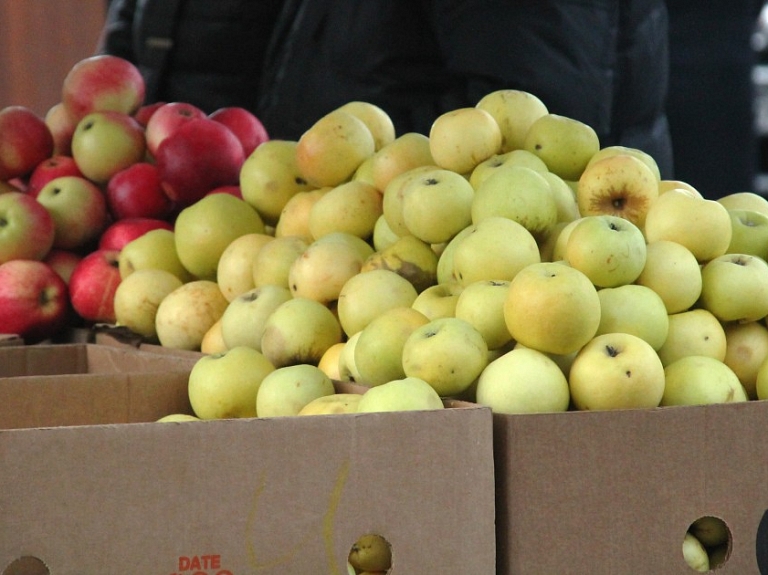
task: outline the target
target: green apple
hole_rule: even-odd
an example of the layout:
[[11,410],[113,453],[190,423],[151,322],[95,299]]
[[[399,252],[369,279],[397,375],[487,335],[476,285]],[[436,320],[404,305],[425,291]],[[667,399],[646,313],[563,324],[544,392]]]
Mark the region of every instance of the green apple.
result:
[[542,174],[548,182],[557,207],[557,222],[569,222],[577,219],[581,216],[575,192],[561,177],[551,172],[546,172]]
[[584,273],[563,263],[555,262],[543,262],[531,264],[519,272],[511,282],[503,311],[506,324],[513,339],[525,346],[543,352],[559,354],[568,354],[578,350],[595,336],[600,323],[600,300],[595,286]]
[[183,284],[179,278],[170,272],[159,269],[142,269],[134,272],[119,283],[114,295],[114,308],[116,323],[125,327],[151,341],[155,341],[157,337],[155,322],[158,307],[164,298]]
[[680,189],[673,189],[662,194],[653,201],[647,212],[644,229],[645,236],[648,243],[662,239],[677,242],[689,249],[694,255],[699,263],[704,263],[726,253],[732,237],[732,222],[727,209],[717,201],[702,198]]
[[310,207],[308,218],[308,224],[310,233],[314,240],[335,232],[345,232],[367,240],[372,237],[376,222],[382,214],[382,193],[371,184],[357,180],[343,183],[332,188]]
[[546,164],[536,155],[526,150],[520,149],[515,149],[504,153],[495,155],[479,163],[472,171],[469,176],[469,181],[475,191],[484,180],[495,172],[497,168],[505,166],[515,165],[529,168],[542,174],[549,173]]
[[551,254],[548,259],[544,259],[544,249],[551,240],[552,242],[552,236],[555,232],[554,230],[550,234],[543,242],[540,242],[540,252],[542,252],[542,261],[566,262],[566,250],[568,241],[573,230],[581,221],[581,217],[567,223],[559,229],[551,247]]
[[669,325],[667,337],[664,343],[657,351],[662,362],[666,366],[680,358],[691,355],[702,355],[712,357],[720,361],[724,361],[727,349],[727,342],[725,330],[723,325],[709,310],[698,308],[669,315]]
[[768,313],[768,263],[760,257],[743,254],[726,254],[713,258],[702,267],[702,290],[699,302],[700,307],[709,310],[721,321],[752,321],[764,318]]
[[217,267],[216,278],[222,292],[229,302],[237,296],[254,288],[253,269],[255,259],[259,252],[267,243],[274,241],[274,237],[265,233],[247,233],[231,241],[221,254]]
[[252,348],[240,346],[219,354],[206,355],[197,360],[189,373],[188,394],[192,408],[197,417],[205,420],[231,418],[256,417],[256,399],[259,388],[264,378],[276,369],[262,353]]
[[185,283],[194,279],[191,273],[184,267],[179,258],[176,248],[175,232],[165,229],[155,229],[145,233],[127,243],[120,251],[118,259],[118,265],[121,277],[124,280],[137,270],[146,269],[158,269],[170,272]]
[[232,241],[243,235],[251,233],[265,233],[265,226],[257,211],[245,201],[230,194],[221,193],[208,195],[181,210],[175,221],[174,229],[176,249],[179,258],[184,267],[197,278],[215,281],[219,260],[224,251]]
[[223,341],[228,348],[239,346],[246,346],[261,351],[261,341],[267,319],[278,306],[293,298],[287,287],[267,284],[250,290],[239,295],[229,302],[221,317],[221,333]]
[[603,288],[598,291],[601,305],[601,314],[600,323],[596,335],[619,332],[629,333],[643,339],[655,350],[659,349],[666,341],[669,329],[669,317],[664,304],[659,295],[650,288],[641,285],[627,284],[613,288]]
[[288,288],[289,284],[289,274],[291,266],[296,259],[309,247],[309,243],[301,236],[284,236],[275,238],[261,247],[254,257],[251,270],[254,287],[261,287],[265,285],[276,285]]
[[534,94],[522,90],[510,89],[500,89],[491,92],[482,97],[475,106],[485,110],[493,116],[500,128],[502,136],[502,152],[523,148],[526,134],[534,121],[548,113],[546,105]]
[[764,360],[760,365],[757,372],[755,386],[755,393],[758,400],[768,399],[768,360]]
[[339,379],[342,381],[360,381],[360,375],[355,360],[355,351],[361,332],[357,332],[345,340],[344,345],[339,356]]
[[590,126],[573,118],[551,113],[547,113],[532,123],[525,137],[523,148],[539,156],[545,163],[550,171],[567,180],[578,180],[593,155],[599,151],[600,147],[599,139],[594,129]]
[[423,380],[415,377],[406,377],[367,389],[358,405],[358,413],[390,412],[403,411],[435,410],[444,408],[441,398],[432,386]]
[[367,101],[350,101],[338,107],[339,110],[352,114],[365,123],[373,137],[376,151],[389,144],[396,138],[396,132],[393,121],[387,112],[380,107]]
[[645,266],[636,280],[637,284],[651,288],[661,297],[669,315],[689,310],[698,300],[702,287],[701,267],[693,253],[686,247],[679,243],[668,240],[657,240],[646,244],[646,261]]
[[465,287],[460,283],[455,281],[453,282],[439,283],[429,287],[419,293],[410,306],[423,314],[431,320],[448,317],[455,317],[455,310],[459,296]]
[[509,343],[512,339],[504,319],[503,309],[509,289],[510,282],[506,280],[479,280],[465,286],[458,297],[453,316],[468,322],[481,333],[489,349],[497,349]]
[[630,221],[617,216],[607,215],[583,216],[570,233],[566,246],[565,261],[571,266],[581,271],[598,287],[615,287],[632,283],[636,280],[645,266],[647,253],[646,244],[642,231]]
[[379,217],[374,225],[373,233],[371,241],[375,251],[382,251],[394,243],[400,236],[393,231],[389,225],[383,212]]
[[340,323],[345,333],[350,336],[362,330],[375,318],[385,311],[397,307],[410,307],[416,299],[418,294],[414,286],[410,281],[394,271],[385,269],[376,269],[351,276],[344,284],[339,292],[337,310]]
[[723,362],[731,368],[737,376],[744,387],[750,399],[757,399],[756,386],[757,375],[760,367],[768,355],[768,328],[763,320],[745,322],[732,322],[724,325],[726,340],[726,351]]
[[229,303],[223,295],[215,282],[208,280],[193,280],[178,287],[163,298],[157,309],[155,327],[160,344],[171,349],[200,350],[202,339],[214,323],[220,319]]
[[368,257],[361,267],[361,273],[378,269],[386,269],[397,273],[411,282],[418,293],[437,283],[437,268],[439,257],[430,245],[414,236],[409,235],[396,238],[394,242],[385,248],[376,251]]
[[499,125],[490,113],[480,107],[462,107],[440,114],[432,123],[429,133],[430,151],[435,163],[440,167],[458,174],[469,174],[478,163],[500,152],[502,143],[502,134]]
[[768,215],[752,210],[732,209],[728,211],[731,218],[732,228],[732,238],[726,253],[738,253],[754,255],[768,260]]
[[574,359],[570,369],[569,380],[572,403],[577,410],[601,410],[657,407],[661,401],[665,386],[664,368],[656,352],[643,338],[627,333],[616,332],[597,335],[580,350]]
[[448,317],[431,320],[425,324],[414,329],[405,341],[402,352],[402,364],[406,377],[415,377],[428,382],[442,397],[460,395],[475,381],[487,364],[488,360],[488,347],[482,334],[469,322],[453,317]]
[[724,195],[716,200],[730,211],[731,209],[756,211],[768,215],[768,199],[755,192],[735,192]]
[[665,367],[665,383],[664,392],[661,402],[661,406],[717,404],[724,403],[744,402],[748,400],[745,390],[733,370],[721,361],[709,356],[689,355],[676,360]]
[[299,414],[304,407],[317,398],[335,394],[335,389],[330,378],[315,365],[305,364],[287,366],[279,367],[265,376],[262,380],[255,397],[255,409],[258,417],[294,416]]
[[307,243],[311,243],[314,239],[309,229],[309,214],[313,205],[332,189],[331,187],[322,187],[322,188],[300,191],[293,195],[286,203],[274,228],[274,234],[276,238],[288,236],[298,236],[304,239]]
[[709,555],[706,549],[698,539],[689,532],[685,533],[682,548],[683,558],[686,564],[693,570],[699,572],[706,572],[710,571]]

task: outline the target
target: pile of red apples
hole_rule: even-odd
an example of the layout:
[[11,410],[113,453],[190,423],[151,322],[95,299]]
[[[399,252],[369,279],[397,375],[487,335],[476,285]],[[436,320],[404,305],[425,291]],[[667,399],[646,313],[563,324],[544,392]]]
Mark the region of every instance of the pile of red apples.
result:
[[172,229],[177,213],[209,193],[231,193],[239,196],[239,171],[246,157],[269,136],[258,118],[243,108],[227,107],[208,114],[188,102],[145,103],[145,82],[135,65],[115,56],[92,56],[76,63],[63,80],[61,100],[42,117],[21,104],[0,109],[0,333],[16,333],[31,343],[54,337],[68,327],[114,322],[113,298],[121,278],[116,260],[122,247],[149,230],[160,228]]

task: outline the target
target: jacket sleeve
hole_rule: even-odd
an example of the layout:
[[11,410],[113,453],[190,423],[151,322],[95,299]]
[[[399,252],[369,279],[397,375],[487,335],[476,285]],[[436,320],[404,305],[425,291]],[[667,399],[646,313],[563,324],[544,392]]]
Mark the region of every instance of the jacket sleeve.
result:
[[122,57],[132,62],[136,61],[133,45],[133,25],[136,9],[137,0],[112,0],[106,18],[99,43],[98,52]]

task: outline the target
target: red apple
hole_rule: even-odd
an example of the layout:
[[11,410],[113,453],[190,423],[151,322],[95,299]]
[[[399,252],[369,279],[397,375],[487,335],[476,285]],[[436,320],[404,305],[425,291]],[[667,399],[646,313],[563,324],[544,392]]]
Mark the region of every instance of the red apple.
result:
[[56,249],[52,249],[42,261],[48,265],[68,284],[71,276],[72,272],[83,256],[71,250]]
[[155,102],[150,104],[146,104],[140,107],[134,115],[134,117],[142,126],[146,128],[149,120],[154,113],[158,109],[167,102]]
[[114,293],[121,280],[118,265],[119,252],[112,250],[96,250],[84,256],[72,272],[69,283],[70,301],[75,312],[83,319],[88,322],[115,323],[114,304]]
[[209,191],[205,195],[209,195],[217,193],[227,193],[232,195],[240,199],[243,199],[242,193],[241,189],[239,185],[226,185],[224,186],[220,186]]
[[76,249],[84,248],[99,237],[110,221],[105,197],[100,188],[86,178],[78,176],[62,176],[47,183],[37,195],[37,201],[46,208],[54,220],[55,232],[53,247],[63,249]]
[[262,143],[269,140],[267,130],[257,116],[245,108],[234,106],[220,108],[209,115],[210,118],[223,124],[229,128],[233,132],[243,145],[245,156],[248,157],[253,151],[257,147]]
[[115,220],[139,217],[165,219],[169,217],[173,209],[173,204],[162,189],[158,170],[155,165],[147,162],[138,162],[113,175],[107,183],[105,194],[110,212]]
[[10,191],[0,195],[0,263],[15,259],[21,259],[42,260],[49,252],[54,242],[55,230],[54,220],[46,208],[33,197],[21,192]]
[[94,182],[104,184],[116,173],[144,159],[146,145],[143,128],[133,117],[121,112],[101,111],[89,114],[79,121],[72,139],[72,155],[83,175]]
[[71,141],[77,122],[69,113],[63,103],[59,102],[48,109],[47,113],[45,114],[44,121],[51,132],[54,142],[53,155],[71,155]]
[[27,176],[41,162],[53,154],[54,141],[50,130],[42,118],[29,109],[23,106],[9,106],[0,110],[0,180],[8,180],[18,177]]
[[157,151],[157,163],[163,188],[166,194],[179,206],[188,206],[200,199],[209,191],[219,186],[239,184],[239,173],[245,158],[244,152],[239,140],[226,126],[207,118],[189,120],[162,142]]
[[71,156],[63,155],[55,155],[44,160],[35,167],[28,180],[26,192],[34,197],[36,197],[42,187],[50,181],[56,178],[64,176],[83,176],[75,161]]
[[114,111],[131,115],[135,113],[143,103],[145,95],[145,82],[138,68],[128,60],[112,55],[98,55],[85,58],[76,63],[65,76],[62,86],[62,103],[76,122],[94,111]]
[[64,280],[48,265],[40,261],[20,259],[16,259],[0,264],[0,324],[3,332],[19,334],[27,343],[33,343],[52,336],[65,327],[69,307],[67,286]]
[[165,220],[149,218],[125,218],[112,223],[102,234],[99,240],[98,248],[104,250],[120,251],[126,244],[147,232],[156,229],[166,229],[173,232],[173,224]]
[[162,141],[174,132],[182,125],[195,118],[205,118],[206,116],[203,110],[187,102],[170,102],[159,107],[151,116],[146,126],[146,137],[147,149],[152,156],[156,156],[157,150]]

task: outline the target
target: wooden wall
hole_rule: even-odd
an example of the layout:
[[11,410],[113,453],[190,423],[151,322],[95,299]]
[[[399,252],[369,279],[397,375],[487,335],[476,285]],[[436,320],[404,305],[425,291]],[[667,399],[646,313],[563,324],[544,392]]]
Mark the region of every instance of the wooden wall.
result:
[[48,109],[60,100],[61,84],[66,74],[74,63],[94,53],[104,20],[106,4],[104,0],[0,0],[0,109],[9,105],[25,105],[43,117]]

